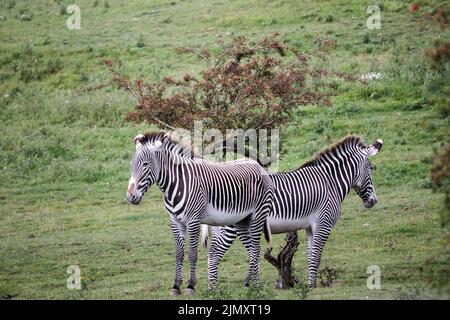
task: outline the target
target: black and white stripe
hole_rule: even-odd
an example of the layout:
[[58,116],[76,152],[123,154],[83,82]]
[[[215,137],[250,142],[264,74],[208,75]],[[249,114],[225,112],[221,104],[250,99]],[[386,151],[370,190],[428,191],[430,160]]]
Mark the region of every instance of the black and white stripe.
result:
[[196,267],[198,246],[201,224],[205,224],[218,226],[235,225],[236,230],[247,249],[250,261],[248,283],[251,279],[256,285],[259,275],[260,237],[263,229],[268,241],[270,241],[270,231],[265,220],[271,207],[272,194],[271,181],[268,174],[256,161],[244,160],[216,164],[203,159],[187,148],[167,135],[161,132],[135,136],[136,152],[131,163],[131,176],[128,188],[127,197],[129,203],[138,205],[143,195],[152,184],[156,183],[164,194],[164,204],[170,216],[172,229],[176,243],[176,274],[172,293],[179,294],[182,281],[182,271],[184,255],[185,235],[187,233],[190,245],[189,258],[191,270],[187,292],[192,293],[196,284]]
[[[375,155],[382,148],[382,141],[378,140],[373,144],[369,146],[364,145],[360,138],[355,136],[349,136],[330,148],[321,153],[313,160],[306,163],[296,170],[284,173],[274,173],[270,175],[274,186],[273,208],[267,219],[272,233],[276,234],[305,229],[307,237],[307,251],[309,270],[309,283],[311,287],[316,287],[316,278],[323,248],[332,228],[338,220],[342,201],[349,192],[353,188],[361,198],[365,206],[369,208],[375,205],[377,199],[371,177],[372,167],[368,157]],[[217,271],[218,265],[223,256],[238,235],[233,226],[219,228],[213,228],[213,237],[208,257],[208,269],[210,283],[215,284],[217,280]]]

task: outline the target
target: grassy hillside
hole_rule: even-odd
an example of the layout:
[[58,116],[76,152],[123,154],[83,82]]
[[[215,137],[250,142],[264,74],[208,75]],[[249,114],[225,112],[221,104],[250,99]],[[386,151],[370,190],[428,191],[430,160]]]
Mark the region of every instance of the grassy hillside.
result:
[[[123,1],[113,0],[41,1],[4,0],[0,4],[0,141],[0,298],[28,299],[33,298],[82,299],[105,298],[168,298],[175,271],[175,248],[160,191],[153,187],[138,207],[126,205],[125,192],[129,174],[129,162],[135,149],[131,138],[151,127],[125,122],[125,115],[135,107],[132,97],[112,86],[89,92],[79,92],[82,88],[108,82],[111,76],[100,62],[104,59],[122,60],[124,74],[155,81],[166,75],[179,76],[202,68],[200,61],[194,57],[176,55],[174,49],[180,46],[213,46],[219,40],[228,41],[241,34],[253,40],[278,30],[285,42],[305,50],[313,49],[316,36],[336,40],[337,46],[331,51],[333,68],[357,74],[380,71],[382,78],[367,85],[355,84],[340,86],[332,108],[304,107],[285,137],[287,152],[281,163],[282,171],[295,168],[326,146],[349,133],[359,133],[368,142],[381,137],[384,142],[383,151],[373,159],[374,177],[379,202],[372,210],[365,210],[356,194],[352,193],[344,202],[342,216],[325,247],[321,268],[329,267],[338,271],[338,276],[331,286],[303,292],[301,288],[285,291],[275,290],[276,270],[266,262],[262,262],[262,286],[257,293],[243,289],[247,260],[242,244],[235,243],[219,269],[221,289],[211,293],[206,291],[206,254],[200,253],[197,298],[248,298],[299,299],[305,296],[310,299],[449,298],[449,272],[448,231],[441,227],[439,214],[443,209],[443,195],[432,192],[429,169],[436,150],[440,150],[449,138],[449,109],[444,93],[449,84],[449,72],[440,73],[429,68],[424,59],[424,48],[431,46],[433,38],[450,36],[430,25],[421,33],[417,16],[432,9],[438,2],[421,0],[418,14],[409,13],[409,1],[378,1],[382,11],[381,30],[366,29],[367,1],[324,1],[320,2],[287,0],[266,1],[138,0]],[[74,2],[81,8],[81,30],[67,30],[65,7]],[[68,265],[81,266],[82,290],[67,290]],[[378,265],[381,270],[381,290],[367,290],[368,265]],[[307,276],[304,236],[301,231],[301,246],[295,260],[296,272],[304,280]],[[283,236],[274,236],[276,249],[283,243]]]

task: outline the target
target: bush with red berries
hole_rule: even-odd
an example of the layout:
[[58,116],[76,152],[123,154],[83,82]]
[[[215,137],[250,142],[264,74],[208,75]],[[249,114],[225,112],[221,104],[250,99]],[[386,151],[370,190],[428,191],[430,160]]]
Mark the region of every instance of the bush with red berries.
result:
[[327,53],[335,43],[317,38],[318,49],[310,53],[302,52],[294,48],[282,45],[278,34],[263,38],[252,46],[245,37],[237,37],[229,44],[220,44],[220,50],[211,51],[207,48],[202,49],[192,48],[177,48],[177,54],[194,54],[208,66],[198,74],[186,73],[180,80],[165,76],[161,81],[148,83],[141,79],[131,80],[120,73],[118,65],[109,60],[104,62],[113,74],[113,81],[136,97],[136,106],[134,111],[129,112],[126,119],[137,122],[145,122],[158,125],[192,130],[196,120],[203,120],[203,129],[215,128],[219,130],[225,137],[227,129],[282,129],[292,122],[299,107],[308,105],[331,106],[331,97],[336,93],[336,81],[354,80],[353,75],[333,71],[326,66]]

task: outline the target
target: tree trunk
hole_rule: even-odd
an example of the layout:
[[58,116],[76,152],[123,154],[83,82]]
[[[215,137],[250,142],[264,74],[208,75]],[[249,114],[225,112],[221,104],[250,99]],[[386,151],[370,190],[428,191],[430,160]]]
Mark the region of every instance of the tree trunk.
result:
[[277,288],[282,289],[288,289],[294,287],[298,280],[293,273],[292,263],[294,255],[297,250],[299,244],[297,231],[293,231],[286,234],[286,244],[280,252],[276,258],[271,255],[272,248],[268,248],[264,254],[264,258],[270,263],[277,268],[279,276],[276,285]]

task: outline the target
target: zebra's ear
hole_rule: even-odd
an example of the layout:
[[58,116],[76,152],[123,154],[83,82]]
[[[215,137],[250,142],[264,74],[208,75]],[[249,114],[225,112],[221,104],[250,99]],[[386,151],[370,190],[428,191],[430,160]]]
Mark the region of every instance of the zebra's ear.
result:
[[142,146],[142,142],[145,137],[143,134],[138,134],[138,135],[134,137],[134,142],[136,146],[136,150],[140,147]]
[[381,139],[377,139],[372,145],[367,148],[367,156],[370,157],[376,155],[381,149],[383,145],[383,141]]
[[146,137],[142,134],[139,134],[134,137],[134,142],[137,146],[137,144],[141,144],[143,139]]

